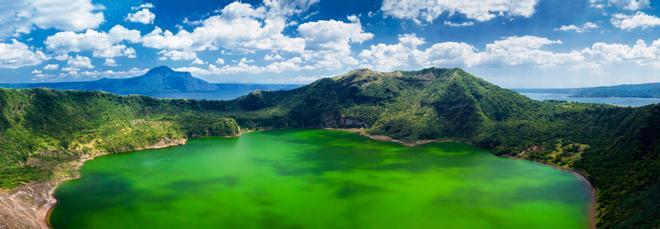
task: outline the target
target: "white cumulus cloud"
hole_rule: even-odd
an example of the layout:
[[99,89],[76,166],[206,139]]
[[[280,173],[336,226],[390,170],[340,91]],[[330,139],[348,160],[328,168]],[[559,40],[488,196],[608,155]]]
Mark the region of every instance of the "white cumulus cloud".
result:
[[198,22],[198,26],[189,31],[181,30],[175,34],[170,31],[158,28],[144,36],[144,46],[159,49],[193,52],[209,50],[225,49],[240,52],[253,52],[257,50],[265,50],[291,52],[303,52],[305,43],[302,38],[293,38],[283,34],[286,24],[286,18],[281,16],[282,12],[274,14],[271,10],[283,10],[279,1],[267,1],[268,5],[257,7],[245,3],[235,2],[226,5],[217,15],[213,15]]
[[196,52],[191,51],[167,50],[163,50],[158,53],[161,55],[160,59],[163,60],[168,60],[166,59],[175,60],[192,60],[197,59],[197,57]]
[[614,7],[622,8],[628,10],[638,10],[648,8],[650,5],[650,0],[590,0],[590,3],[591,7],[597,8]]
[[41,51],[36,51],[27,46],[27,45],[16,40],[12,40],[12,43],[0,43],[0,68],[21,68],[19,67],[38,65],[49,58]]
[[101,7],[92,4],[91,0],[9,0],[3,2],[0,8],[0,37],[17,34],[28,33],[35,27],[43,29],[53,28],[62,30],[79,31],[91,28],[97,28],[100,24],[104,22],[104,14],[98,9]]
[[362,65],[380,70],[390,70],[406,68],[433,67],[432,66],[448,67],[463,66],[467,67],[478,66],[504,67],[513,66],[526,66],[540,68],[566,67],[577,68],[596,68],[613,64],[635,64],[639,66],[648,66],[660,68],[660,38],[649,44],[642,40],[638,40],[634,45],[598,42],[584,49],[561,52],[550,51],[545,48],[551,45],[561,45],[562,41],[533,36],[513,36],[494,41],[486,45],[485,49],[481,50],[469,44],[458,42],[441,42],[433,44],[427,48],[423,48],[425,41],[411,33],[399,37],[399,42],[395,44],[378,44],[364,50],[360,54]]
[[43,69],[44,70],[57,70],[59,69],[59,65],[57,64],[48,64],[44,66]]
[[582,56],[579,52],[557,53],[542,49],[548,45],[561,44],[561,41],[533,36],[517,36],[507,37],[487,44],[485,50],[480,51],[474,46],[461,42],[441,42],[433,44],[427,48],[419,48],[427,42],[413,34],[408,34],[399,37],[399,44],[382,44],[373,45],[368,49],[363,50],[360,55],[363,65],[381,70],[391,70],[401,68],[441,66],[445,67],[464,66],[468,67],[475,66],[520,66],[549,67],[563,65],[576,65],[582,62]]
[[104,62],[104,65],[110,67],[114,67],[118,66],[118,65],[115,60],[115,59],[110,58],[106,58]]
[[655,16],[646,14],[642,12],[638,12],[633,15],[617,14],[613,15],[611,21],[612,25],[620,29],[625,30],[630,30],[638,28],[646,29],[651,28],[656,26],[660,26],[660,18]]
[[77,55],[75,57],[71,57],[67,60],[67,64],[69,68],[74,69],[86,68],[90,69],[95,67],[94,66],[91,62],[91,60],[89,57]]
[[450,15],[457,13],[465,15],[465,17],[479,21],[487,21],[500,15],[529,17],[535,13],[535,8],[539,0],[384,0],[381,9],[385,15],[400,19],[409,19],[419,24],[426,23],[431,23],[438,17],[446,12]]
[[83,33],[76,33],[71,31],[59,32],[47,38],[45,42],[46,49],[62,54],[66,54],[72,52],[93,51],[93,56],[98,57],[111,58],[121,56],[125,56],[131,58],[135,58],[136,54],[135,50],[119,42],[126,41],[134,43],[140,41],[140,33],[136,30],[129,30],[120,25],[116,25],[111,29],[109,33],[92,30],[88,30]]
[[131,22],[146,24],[153,24],[156,16],[155,14],[151,12],[149,8],[144,8],[134,13],[130,13],[126,16],[125,20]]
[[558,28],[555,28],[555,31],[574,31],[578,33],[580,33],[587,32],[598,28],[600,27],[596,24],[592,22],[587,22],[580,26],[574,25],[563,25]]

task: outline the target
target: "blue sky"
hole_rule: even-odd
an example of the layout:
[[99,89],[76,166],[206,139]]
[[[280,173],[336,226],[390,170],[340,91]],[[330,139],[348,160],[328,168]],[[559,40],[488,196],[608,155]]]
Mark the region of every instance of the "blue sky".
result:
[[212,82],[287,83],[307,83],[319,78],[337,75],[356,68],[370,68],[381,71],[408,70],[430,67],[460,67],[503,87],[571,87],[652,82],[660,82],[660,2],[647,0],[465,0],[370,0],[348,1],[312,0],[221,1],[202,0],[170,1],[72,0],[18,0],[0,7],[0,82],[31,82],[76,81],[136,76],[155,66],[166,65]]

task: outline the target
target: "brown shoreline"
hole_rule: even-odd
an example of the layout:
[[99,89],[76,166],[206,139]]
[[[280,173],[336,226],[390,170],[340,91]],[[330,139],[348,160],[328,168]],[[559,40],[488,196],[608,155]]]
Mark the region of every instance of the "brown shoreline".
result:
[[[53,209],[57,202],[54,193],[55,189],[62,183],[69,180],[77,179],[79,176],[79,169],[85,162],[100,156],[108,155],[108,152],[99,152],[95,154],[84,155],[77,160],[63,164],[60,169],[65,170],[70,169],[74,173],[70,175],[54,174],[55,178],[45,181],[26,184],[10,190],[0,190],[0,205],[9,208],[4,211],[0,208],[0,215],[5,222],[0,222],[0,227],[5,228],[52,228],[50,224],[49,219]],[[187,142],[186,138],[180,139],[163,139],[151,145],[131,150],[127,152],[151,149],[157,149],[181,145]]]
[[[505,155],[503,156],[497,156],[499,157],[512,159],[517,160],[521,160],[530,161],[541,165],[548,166],[565,171],[569,172],[581,180],[586,187],[588,187],[590,191],[591,201],[589,208],[589,228],[593,229],[596,228],[596,210],[597,198],[596,196],[597,190],[591,183],[584,172],[543,162],[544,161],[530,160],[520,158],[513,156]],[[395,139],[388,136],[380,135],[372,135],[367,133],[364,129],[354,128],[340,129],[342,128],[323,128],[329,130],[345,131],[349,132],[356,133],[374,140],[382,141],[386,141],[398,143],[410,147],[436,142],[462,142],[462,141],[450,139],[419,140],[412,142],[408,142]]]
[[[52,228],[52,225],[50,223],[50,218],[52,211],[57,204],[57,200],[54,195],[54,192],[57,187],[64,182],[70,180],[78,179],[80,175],[78,170],[83,166],[86,161],[91,160],[97,157],[111,155],[106,153],[107,154],[96,155],[86,158],[82,161],[78,161],[79,165],[75,168],[77,171],[76,177],[69,179],[59,181],[53,186],[53,190],[51,192],[51,197],[54,201],[52,205],[49,208],[44,218],[47,228]],[[132,152],[137,151],[155,149],[161,149],[171,147],[180,146],[186,144],[188,139],[185,138],[181,139],[174,139],[170,140],[166,139],[162,139],[158,142],[154,144],[144,147],[139,148],[122,153]]]

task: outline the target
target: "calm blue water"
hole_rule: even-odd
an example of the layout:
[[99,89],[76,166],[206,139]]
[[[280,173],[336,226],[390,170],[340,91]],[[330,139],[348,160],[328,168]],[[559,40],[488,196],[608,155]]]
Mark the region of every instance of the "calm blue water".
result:
[[203,92],[157,92],[153,93],[149,92],[139,92],[138,94],[144,95],[157,98],[179,99],[212,100],[229,100],[237,98],[241,96],[246,95],[255,90],[269,91],[288,90],[294,89],[299,87],[302,85],[286,84],[242,84],[225,83],[221,84],[215,84],[219,87],[219,91]]
[[625,97],[618,97],[596,98],[582,98],[570,97],[570,94],[548,93],[520,93],[532,99],[541,101],[546,100],[558,100],[574,102],[583,103],[595,103],[608,104],[620,106],[627,106],[636,107],[660,103],[660,98],[647,98]]

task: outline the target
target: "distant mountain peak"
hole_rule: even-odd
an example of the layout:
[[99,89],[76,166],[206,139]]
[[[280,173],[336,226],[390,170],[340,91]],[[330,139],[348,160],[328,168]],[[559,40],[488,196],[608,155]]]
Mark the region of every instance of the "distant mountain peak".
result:
[[174,77],[179,78],[193,78],[192,74],[190,72],[186,72],[176,71],[171,68],[167,66],[160,66],[151,69],[141,77],[146,77],[150,78],[154,77],[165,78],[170,78]]
[[174,73],[177,71],[175,71],[171,68],[167,66],[159,66],[151,69],[146,73],[147,75],[150,74],[170,73]]

